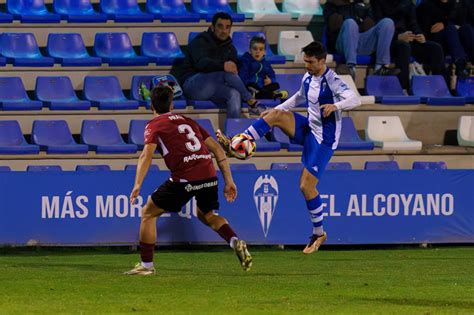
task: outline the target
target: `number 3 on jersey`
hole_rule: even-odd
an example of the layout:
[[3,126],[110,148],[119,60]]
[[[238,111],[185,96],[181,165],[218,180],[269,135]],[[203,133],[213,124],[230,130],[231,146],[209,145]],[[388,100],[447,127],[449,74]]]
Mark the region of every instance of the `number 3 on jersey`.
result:
[[201,144],[194,131],[189,125],[185,124],[178,125],[178,129],[179,133],[185,133],[187,137],[191,142],[187,142],[185,143],[186,147],[189,151],[194,152],[199,151],[201,148]]

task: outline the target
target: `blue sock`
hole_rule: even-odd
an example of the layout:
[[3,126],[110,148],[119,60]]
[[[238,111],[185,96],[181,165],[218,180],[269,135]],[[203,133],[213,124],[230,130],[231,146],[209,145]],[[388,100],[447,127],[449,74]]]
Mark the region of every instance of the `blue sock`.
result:
[[306,200],[307,208],[309,212],[313,226],[313,234],[318,235],[318,236],[323,235],[324,232],[323,227],[323,207],[320,195],[318,194],[315,198],[308,200]]
[[254,138],[254,140],[257,140],[263,137],[264,137],[265,134],[269,132],[271,128],[268,124],[264,119],[260,118],[252,125],[243,132],[247,134]]

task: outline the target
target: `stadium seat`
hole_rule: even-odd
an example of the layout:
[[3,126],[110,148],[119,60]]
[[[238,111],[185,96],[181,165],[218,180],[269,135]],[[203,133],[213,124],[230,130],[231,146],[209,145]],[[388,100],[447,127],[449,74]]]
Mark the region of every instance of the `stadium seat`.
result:
[[245,14],[246,18],[251,18],[255,21],[291,21],[291,13],[283,13],[279,11],[274,1],[275,0],[257,0],[259,1],[251,0],[237,0],[237,12]]
[[352,166],[351,163],[347,162],[330,162],[332,163],[328,163],[326,167],[326,170],[335,170],[333,171],[340,170],[352,170]]
[[300,152],[303,150],[303,146],[298,144],[291,143],[290,139],[289,138],[280,128],[276,127],[275,126],[272,130],[272,140],[279,143],[283,149],[287,149],[290,152]]
[[22,133],[19,123],[15,120],[0,120],[0,154],[39,154],[39,146],[37,145],[28,144],[25,139]]
[[102,23],[107,21],[107,15],[105,14],[96,12],[93,7],[90,0],[53,0],[54,11],[59,14],[60,14],[62,19],[66,20],[70,23]]
[[104,171],[111,171],[111,169],[109,165],[77,165],[75,170],[81,172],[87,172]]
[[45,5],[44,0],[8,0],[6,1],[8,12],[13,15],[14,19],[21,20],[22,23],[59,23],[61,18],[59,14],[55,14],[48,11]]
[[95,151],[99,154],[113,154],[136,153],[138,145],[125,143],[122,138],[115,120],[83,120],[81,131],[81,143],[89,145],[90,149]]
[[84,80],[83,97],[85,99],[91,101],[92,106],[96,106],[101,110],[124,109],[138,109],[138,101],[132,100],[128,100],[124,95],[117,77],[113,76],[86,76]]
[[142,120],[132,119],[129,126],[127,143],[133,144],[137,145],[138,149],[138,150],[142,150],[144,146],[144,135],[145,127],[149,120]]
[[369,116],[368,118],[366,130],[366,140],[374,142],[375,146],[380,147],[384,150],[421,150],[422,146],[422,142],[409,139],[406,134],[400,119],[398,116]]
[[160,19],[162,23],[163,22],[178,22],[182,23],[187,22],[200,22],[200,15],[196,13],[192,13],[187,10],[185,5],[184,0],[146,0],[147,11],[153,14],[156,19]]
[[182,52],[175,34],[172,32],[146,32],[142,34],[141,47],[141,55],[148,57],[154,62],[158,65],[173,65],[175,61],[179,61],[184,59],[184,54]]
[[337,150],[373,150],[375,144],[371,141],[365,141],[361,140],[356,129],[353,121],[351,117],[342,117],[341,133]]
[[256,171],[257,169],[255,164],[253,163],[243,163],[239,164],[231,163],[230,166],[231,171]]
[[288,93],[290,97],[300,90],[302,83],[303,74],[276,74],[276,80],[279,84],[281,89],[284,90],[288,91]]
[[322,16],[322,9],[320,5],[319,0],[284,0],[283,5],[283,12],[290,13],[293,18],[297,18],[299,21],[308,22],[312,20],[315,15]]
[[0,80],[0,106],[2,110],[41,110],[42,106],[42,102],[38,101],[31,100],[28,96],[22,81],[20,77],[2,77]]
[[200,125],[216,140],[217,140],[214,127],[213,126],[211,120],[207,118],[202,118],[204,119],[195,119],[196,122]]
[[[257,119],[249,118],[250,119],[245,118],[239,119],[231,119],[227,118],[225,122],[225,133],[229,136],[233,136],[237,134],[241,133],[252,124],[257,121]],[[280,143],[271,141],[270,143],[266,138],[262,138],[256,141],[256,148],[257,152],[268,151],[279,151],[281,147]]]
[[[137,165],[135,164],[129,164],[125,166],[124,170],[127,171],[136,171],[137,167]],[[151,164],[148,170],[151,171],[158,171],[160,170],[157,164]]]
[[12,169],[8,166],[0,166],[0,172],[12,171],[10,170]]
[[96,33],[95,37],[93,50],[95,55],[102,58],[102,61],[109,64],[109,66],[131,66],[148,65],[151,61],[150,57],[138,56],[135,52],[131,40],[127,33]]
[[12,15],[8,13],[0,12],[0,23],[12,23],[13,21],[13,17]]
[[[235,47],[239,56],[242,56],[244,53],[249,51],[249,47],[250,41],[254,36],[258,36],[266,38],[265,33],[261,32],[234,32],[232,35],[233,44]],[[269,45],[268,41],[266,41],[266,54],[265,59],[273,64],[285,64],[286,60],[285,56],[274,55]]]
[[421,103],[421,100],[419,96],[411,96],[405,95],[398,79],[396,76],[382,76],[368,75],[366,82],[366,90],[368,94],[376,96],[375,97],[376,102],[388,105],[416,105]]
[[36,78],[35,94],[35,98],[43,102],[45,106],[52,110],[90,110],[91,104],[89,101],[79,100],[73,87],[70,78],[65,76],[59,77],[44,77],[40,76]]
[[301,50],[301,48],[305,46],[314,41],[314,39],[310,31],[306,30],[301,31],[282,31],[279,33],[278,48],[278,54],[284,56],[285,56],[286,60],[296,62],[303,63],[303,56]]
[[398,163],[395,161],[366,161],[364,167],[365,170],[398,170],[400,169]]
[[245,21],[245,14],[239,14],[234,12],[230,6],[228,0],[192,0],[191,3],[192,10],[197,13],[200,14],[201,18],[206,20],[206,21],[210,22],[215,14],[219,12],[225,12],[231,15],[233,22],[241,22]]
[[59,165],[28,165],[26,169],[27,172],[55,172],[62,171],[62,167]]
[[465,146],[474,147],[474,116],[461,116],[459,120],[459,123],[457,133],[458,144],[461,146]]
[[36,120],[33,122],[32,135],[32,143],[39,145],[41,150],[45,151],[49,154],[88,154],[88,145],[77,144],[73,138],[70,130],[66,121],[62,120]]
[[15,66],[47,67],[50,67],[54,65],[54,59],[50,57],[44,57],[41,53],[33,33],[2,33],[0,39],[0,53],[5,57],[7,62],[11,63]]
[[[151,104],[150,100],[144,100],[140,93],[140,88],[139,88],[142,83],[144,83],[148,90],[151,86],[151,82],[155,75],[147,75],[143,76],[133,76],[132,79],[130,91],[130,99],[138,101],[140,106],[146,106],[147,109],[151,108]],[[173,105],[174,109],[185,109],[187,105],[186,99],[182,97],[173,100]]]
[[474,77],[470,77],[464,80],[457,80],[457,86],[456,91],[457,89],[457,94],[466,98],[466,103],[470,103],[473,104],[474,102]]
[[347,84],[350,89],[357,95],[363,105],[368,104],[375,104],[375,97],[372,95],[367,95],[361,96],[356,86],[354,81],[350,75],[339,75],[340,79]]
[[412,90],[414,95],[421,97],[421,101],[429,105],[440,105],[444,106],[453,105],[464,105],[466,101],[464,97],[456,97],[452,96],[442,75],[428,75],[426,76],[412,76]]
[[188,37],[188,44],[200,33],[202,32],[189,32]]
[[303,164],[301,163],[271,163],[270,169],[273,170],[296,170],[300,171],[303,170]]
[[412,169],[431,170],[446,170],[447,168],[447,166],[445,162],[444,161],[434,162],[430,162],[415,161],[412,165]]
[[154,18],[153,14],[147,13],[142,12],[138,4],[137,0],[100,0],[100,6],[101,12],[105,13],[109,19],[112,19],[116,22],[121,22],[125,23],[134,22],[153,22]]
[[83,41],[82,36],[78,33],[51,33],[48,35],[47,50],[48,55],[54,58],[56,63],[59,63],[63,66],[100,66],[103,60],[99,57],[91,57],[88,52]]

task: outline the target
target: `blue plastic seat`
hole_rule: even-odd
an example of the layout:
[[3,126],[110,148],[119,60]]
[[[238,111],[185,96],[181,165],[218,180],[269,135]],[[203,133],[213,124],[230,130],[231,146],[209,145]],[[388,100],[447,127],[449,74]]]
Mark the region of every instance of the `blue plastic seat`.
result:
[[352,166],[351,163],[347,162],[331,162],[326,166],[326,170],[352,170]]
[[342,117],[341,125],[341,133],[337,150],[374,150],[374,143],[371,141],[365,141],[361,140],[355,127],[354,123],[350,117]]
[[36,99],[42,101],[47,108],[48,106],[50,110],[90,110],[91,104],[89,101],[79,100],[73,87],[70,78],[65,76],[59,77],[41,77],[41,76],[36,79],[35,95]]
[[240,14],[233,11],[229,4],[228,0],[191,0],[191,6],[193,11],[200,14],[201,18],[206,19],[206,21],[210,22],[215,14],[219,12],[225,12],[229,14],[232,18],[233,22],[241,22],[245,21],[245,14]]
[[144,146],[144,135],[145,127],[149,121],[150,120],[142,120],[132,119],[130,122],[128,133],[128,138],[127,143],[133,144],[137,145],[138,149],[138,150],[142,150]]
[[19,123],[15,120],[0,120],[0,154],[39,154],[39,146],[37,145],[28,144],[25,139],[22,133]]
[[[124,170],[127,171],[136,171],[137,167],[137,165],[135,164],[129,164],[125,166]],[[157,164],[151,164],[148,170],[151,171],[158,171],[160,170]]]
[[11,63],[15,66],[49,67],[54,66],[54,59],[50,57],[44,57],[41,53],[33,33],[2,33],[0,36],[0,53],[5,57],[7,62]]
[[[138,101],[140,106],[146,106],[147,109],[151,108],[151,104],[150,100],[145,100],[140,94],[139,88],[142,83],[150,90],[152,84],[152,80],[156,75],[145,75],[143,76],[133,76],[132,78],[130,92],[130,99]],[[187,105],[186,99],[184,97],[180,97],[173,100],[174,109],[185,109]]]
[[2,110],[41,110],[42,106],[42,102],[38,101],[31,100],[28,96],[22,81],[20,77],[0,77],[0,106]]
[[189,32],[188,37],[188,46],[189,44],[198,34],[203,33],[201,32]]
[[107,63],[111,66],[129,66],[148,65],[151,61],[150,57],[138,56],[135,52],[131,40],[127,33],[96,33],[93,50],[95,55],[102,58],[103,62]]
[[77,165],[75,170],[79,172],[88,172],[105,171],[111,171],[111,169],[109,165]]
[[159,19],[163,22],[200,22],[200,15],[196,13],[192,13],[187,10],[185,4],[183,0],[149,0],[146,2],[147,10],[148,12],[153,14],[155,18]]
[[395,161],[367,161],[366,163],[365,161],[364,169],[367,170],[398,170],[400,169],[398,163]]
[[149,57],[158,65],[173,65],[177,61],[181,61],[185,58],[183,52],[182,52],[175,34],[172,32],[146,32],[142,34],[141,47],[141,55]]
[[[288,91],[289,97],[290,97],[300,90],[302,82],[303,75],[301,74],[276,74],[276,80],[279,84],[281,90],[284,90]],[[297,107],[306,107],[306,103],[301,103],[303,104],[298,104]]]
[[280,143],[281,147],[288,150],[290,152],[300,152],[303,150],[303,146],[299,144],[293,143],[290,142],[289,136],[284,133],[280,128],[276,127],[275,126],[272,130],[272,140],[277,142]]
[[456,91],[457,89],[457,94],[466,98],[466,103],[474,103],[474,77],[470,77],[464,80],[457,80],[457,86]]
[[12,15],[8,13],[0,12],[0,23],[12,23],[13,21],[13,17]]
[[117,77],[113,76],[86,76],[84,80],[83,97],[85,99],[91,101],[92,106],[96,106],[101,110],[124,109],[138,109],[138,101],[132,100],[128,100],[124,95]]
[[376,99],[376,102],[389,105],[413,105],[420,104],[421,100],[419,96],[409,96],[405,95],[398,79],[396,76],[382,76],[368,75],[366,83],[366,90],[368,95],[374,95]]
[[426,103],[428,105],[440,105],[444,106],[453,105],[464,105],[466,101],[464,97],[456,97],[452,96],[442,75],[428,75],[426,76],[412,76],[412,90],[414,95],[421,97],[421,101]]
[[147,13],[142,12],[138,4],[137,0],[100,0],[100,8],[102,12],[106,14],[109,19],[112,19],[116,22],[153,22],[154,18],[153,14]]
[[91,150],[95,151],[99,154],[115,154],[136,153],[138,145],[125,143],[122,138],[115,120],[83,120],[81,131],[81,143],[87,144]]
[[7,6],[8,12],[12,14],[15,19],[19,19],[23,23],[59,23],[61,18],[59,14],[55,14],[48,11],[43,0],[7,0]]
[[412,165],[412,169],[431,170],[446,170],[447,168],[447,164],[443,161],[436,162],[432,162],[414,161]]
[[62,120],[42,120],[40,121],[36,120],[33,122],[32,135],[32,143],[39,145],[41,150],[45,151],[49,154],[88,154],[88,145],[77,144],[73,138],[70,130],[66,121]]
[[301,163],[271,163],[270,169],[273,170],[296,170],[300,171],[303,170],[303,164]]
[[0,166],[0,172],[4,172],[11,171],[11,168],[8,166]]
[[100,66],[103,60],[99,57],[91,57],[88,52],[83,41],[82,36],[78,33],[51,33],[48,35],[47,50],[48,55],[54,58],[56,62],[61,64],[63,66]]
[[107,21],[107,15],[105,14],[96,12],[93,7],[90,0],[54,0],[53,4],[55,12],[61,15],[61,18],[66,20],[71,23],[102,23]]
[[59,165],[28,165],[26,171],[29,172],[55,172],[62,171],[62,167]]
[[[233,44],[235,47],[239,56],[242,56],[244,53],[249,51],[249,47],[250,41],[254,36],[258,36],[266,38],[265,32],[234,32],[232,35]],[[268,41],[266,41],[266,54],[265,59],[273,64],[283,64],[287,61],[285,56],[275,55],[271,49],[269,45]]]
[[[251,125],[257,121],[257,119],[248,118],[236,119],[231,119],[227,118],[225,122],[225,133],[231,137],[244,131]],[[280,151],[281,147],[280,143],[272,141],[268,141],[266,138],[262,138],[256,141],[256,148],[257,152],[270,151]]]
[[196,122],[200,125],[216,140],[217,140],[217,138],[215,134],[215,130],[210,119],[204,118],[202,119],[195,119]]
[[256,171],[257,169],[255,164],[253,163],[244,163],[240,164],[231,163],[230,166],[231,171]]

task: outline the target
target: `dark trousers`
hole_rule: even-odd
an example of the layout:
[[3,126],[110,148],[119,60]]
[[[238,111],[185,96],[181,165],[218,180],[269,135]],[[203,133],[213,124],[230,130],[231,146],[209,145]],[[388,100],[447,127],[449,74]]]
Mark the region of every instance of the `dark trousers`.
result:
[[262,87],[260,87],[253,83],[252,83],[246,86],[255,90],[256,90],[256,93],[255,98],[258,99],[273,99],[275,93],[273,93],[281,88],[277,82],[273,82],[268,85],[266,85]]
[[447,24],[443,30],[437,33],[432,33],[429,35],[429,39],[441,44],[446,54],[451,56],[454,62],[461,60],[466,60],[468,56],[467,56],[465,48],[461,42],[460,33],[456,27],[452,24]]
[[462,25],[458,31],[459,37],[462,45],[464,49],[468,56],[469,60],[473,63],[474,63],[474,28],[473,26],[469,24],[464,24],[466,25]]
[[423,44],[415,41],[409,43],[398,40],[394,40],[391,45],[391,53],[396,65],[400,70],[399,79],[403,89],[409,89],[409,67],[411,55],[415,58],[417,62],[424,64],[432,74],[437,74],[445,76],[444,56],[443,49],[440,44],[432,41],[427,41]]

